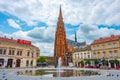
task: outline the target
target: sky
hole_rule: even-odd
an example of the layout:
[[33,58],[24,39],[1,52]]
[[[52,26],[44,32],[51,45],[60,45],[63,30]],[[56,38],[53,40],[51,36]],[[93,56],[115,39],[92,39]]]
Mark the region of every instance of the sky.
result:
[[0,0],[0,36],[3,37],[5,36],[9,38],[13,37],[15,39],[19,39],[28,40],[32,42],[35,46],[39,47],[41,56],[53,56],[54,44],[55,31],[58,18],[60,5],[61,5],[62,9],[63,18],[65,26],[66,34],[68,39],[74,40],[74,35],[76,31],[77,35],[77,39],[79,43],[85,41],[89,44],[91,44],[93,40],[97,39],[101,37],[106,37],[112,35],[116,35],[120,34],[120,5],[119,7],[120,0]]

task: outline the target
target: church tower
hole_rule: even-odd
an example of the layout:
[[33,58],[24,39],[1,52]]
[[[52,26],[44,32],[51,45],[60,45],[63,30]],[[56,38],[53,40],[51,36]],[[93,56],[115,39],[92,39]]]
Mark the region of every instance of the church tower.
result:
[[67,47],[66,34],[65,30],[64,25],[62,14],[61,5],[60,8],[58,20],[55,34],[54,48],[54,56],[55,62],[55,66],[57,66],[58,62],[58,60],[61,56],[62,64],[62,65],[66,65],[67,63],[66,62],[66,58],[65,57],[67,53]]
[[75,42],[77,42],[77,35],[75,31]]

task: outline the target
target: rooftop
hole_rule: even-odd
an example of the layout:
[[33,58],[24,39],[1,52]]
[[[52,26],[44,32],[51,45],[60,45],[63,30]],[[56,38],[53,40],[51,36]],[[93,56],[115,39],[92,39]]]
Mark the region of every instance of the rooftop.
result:
[[120,39],[120,35],[111,35],[110,37],[100,38],[96,40],[93,41],[92,44],[97,44],[107,42],[116,41]]
[[68,45],[75,46],[73,47],[78,47],[86,45],[86,42],[76,42],[72,40],[68,39],[67,40]]
[[[7,38],[5,35],[4,37],[0,37],[0,41],[9,42],[11,43],[15,43],[21,45],[30,45],[38,49],[39,49],[39,48],[31,44],[23,44],[21,41],[21,43],[17,41],[21,39],[16,40],[12,38]],[[24,41],[26,41],[25,39]],[[29,40],[28,42],[30,42]]]

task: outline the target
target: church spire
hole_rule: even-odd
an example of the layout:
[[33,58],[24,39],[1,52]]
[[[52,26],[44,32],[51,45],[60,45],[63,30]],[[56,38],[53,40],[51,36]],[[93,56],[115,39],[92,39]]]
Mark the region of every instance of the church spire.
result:
[[75,42],[77,42],[77,36],[75,31]]
[[59,19],[63,19],[62,14],[61,4],[60,6],[59,17]]

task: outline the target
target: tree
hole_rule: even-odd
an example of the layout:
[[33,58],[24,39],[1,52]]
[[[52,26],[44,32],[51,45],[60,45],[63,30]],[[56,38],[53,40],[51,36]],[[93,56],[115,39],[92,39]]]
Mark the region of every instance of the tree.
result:
[[44,57],[42,56],[38,58],[37,61],[38,62],[39,62],[43,63],[47,61],[46,57]]

